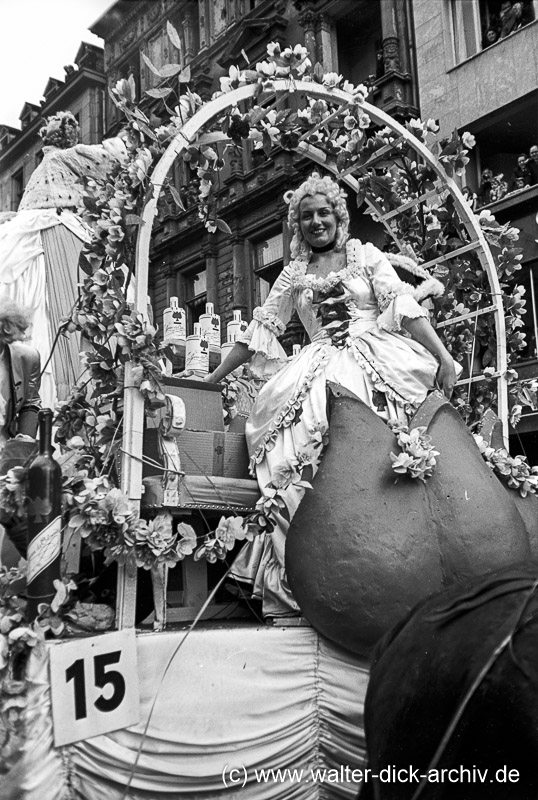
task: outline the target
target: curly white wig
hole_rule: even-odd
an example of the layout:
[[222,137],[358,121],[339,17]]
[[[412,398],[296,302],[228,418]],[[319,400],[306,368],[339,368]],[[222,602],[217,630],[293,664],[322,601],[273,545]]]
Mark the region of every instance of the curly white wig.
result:
[[79,138],[79,125],[74,115],[68,111],[59,111],[55,115],[48,117],[45,125],[39,130],[39,134],[43,141],[44,145],[51,145],[63,149],[76,145]]
[[347,195],[331,177],[327,176],[322,177],[319,173],[314,172],[294,191],[289,191],[284,194],[284,200],[289,206],[288,223],[293,233],[290,245],[291,257],[309,259],[312,252],[310,245],[304,239],[299,222],[299,210],[301,201],[306,197],[310,197],[319,194],[325,195],[333,208],[337,221],[337,227],[335,245],[335,250],[342,251],[349,236],[349,214],[345,199]]

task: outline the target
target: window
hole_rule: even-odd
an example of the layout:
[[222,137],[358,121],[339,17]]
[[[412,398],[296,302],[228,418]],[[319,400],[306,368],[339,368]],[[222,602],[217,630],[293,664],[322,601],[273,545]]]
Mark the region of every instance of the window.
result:
[[497,200],[528,185],[534,185],[535,179],[528,167],[522,172],[529,173],[522,186],[518,186],[517,179],[521,171],[520,161],[522,156],[529,158],[531,148],[538,140],[538,92],[535,91],[498,109],[492,114],[476,120],[467,129],[475,136],[476,144],[469,152],[470,161],[466,168],[466,183],[478,196],[477,208],[481,207]]
[[450,0],[450,6],[455,62],[457,64],[494,44],[520,29],[535,19],[535,12],[533,0]]
[[479,37],[480,23],[478,11],[478,6],[476,0],[452,0],[451,7],[452,26],[455,62],[459,63],[478,52],[480,48],[480,41]]
[[336,37],[336,41],[338,65],[333,67],[354,84],[367,83],[374,81],[382,76],[384,69],[382,46],[381,2],[375,3],[357,3],[357,7],[344,7],[341,16],[336,8],[333,14]]
[[283,268],[283,237],[281,232],[268,238],[257,242],[254,246],[255,297],[255,306],[261,306],[265,301],[273,284]]
[[538,358],[538,262],[514,276],[515,283],[524,287],[525,289],[524,299],[526,300],[526,309],[522,319],[524,326],[522,330],[526,336],[526,347],[517,355],[520,360],[534,359]]
[[12,175],[11,180],[11,211],[17,211],[24,191],[24,178],[23,169],[21,169]]
[[205,308],[207,293],[207,274],[205,269],[185,276],[186,313],[187,335],[194,333],[194,323],[198,322],[200,315],[205,312]]

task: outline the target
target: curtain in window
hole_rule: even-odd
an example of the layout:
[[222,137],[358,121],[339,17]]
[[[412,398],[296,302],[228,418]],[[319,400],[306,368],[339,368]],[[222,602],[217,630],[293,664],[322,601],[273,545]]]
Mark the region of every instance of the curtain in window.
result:
[[452,19],[454,38],[455,58],[456,64],[469,57],[477,52],[476,9],[476,0],[452,0]]

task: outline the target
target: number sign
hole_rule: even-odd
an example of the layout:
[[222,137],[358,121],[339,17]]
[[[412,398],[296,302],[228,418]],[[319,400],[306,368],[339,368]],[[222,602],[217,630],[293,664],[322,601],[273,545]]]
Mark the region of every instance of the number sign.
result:
[[136,639],[134,630],[126,630],[97,636],[55,643],[49,648],[54,744],[60,746],[132,725],[139,721],[139,703],[136,649]]

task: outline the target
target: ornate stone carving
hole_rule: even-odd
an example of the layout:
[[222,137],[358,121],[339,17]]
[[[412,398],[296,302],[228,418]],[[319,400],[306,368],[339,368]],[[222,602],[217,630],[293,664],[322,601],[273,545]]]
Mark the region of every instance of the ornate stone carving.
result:
[[148,18],[151,24],[153,22],[160,16],[161,12],[160,4],[154,4],[154,6],[149,10],[148,14]]
[[326,32],[330,32],[332,25],[332,19],[327,13],[323,12],[315,15],[315,22],[317,30],[321,30]]
[[318,15],[310,8],[306,8],[298,14],[298,19],[299,23],[303,29],[313,32],[315,28]]
[[395,36],[385,37],[383,41],[383,54],[384,72],[400,71],[399,39]]
[[119,48],[121,51],[126,49],[134,40],[136,36],[136,31],[133,26],[125,35],[121,40],[119,44]]

